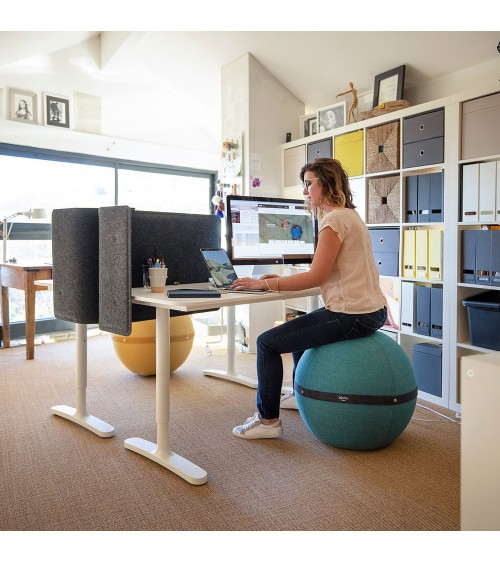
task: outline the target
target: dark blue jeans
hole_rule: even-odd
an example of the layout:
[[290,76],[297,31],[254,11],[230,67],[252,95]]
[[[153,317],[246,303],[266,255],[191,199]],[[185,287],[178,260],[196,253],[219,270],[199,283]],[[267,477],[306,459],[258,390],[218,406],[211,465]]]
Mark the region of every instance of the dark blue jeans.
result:
[[350,314],[338,313],[322,308],[284,323],[261,334],[257,340],[257,372],[258,376],[257,407],[261,416],[267,419],[278,418],[283,377],[283,366],[281,354],[292,353],[294,365],[294,373],[299,360],[305,350],[344,340],[366,336],[376,331],[384,325],[387,315],[386,307],[375,312],[362,314]]

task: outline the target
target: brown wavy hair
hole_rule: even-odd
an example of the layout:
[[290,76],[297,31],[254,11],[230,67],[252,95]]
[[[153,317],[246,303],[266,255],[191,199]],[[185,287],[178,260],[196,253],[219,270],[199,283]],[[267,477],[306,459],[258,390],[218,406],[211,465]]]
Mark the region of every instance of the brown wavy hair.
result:
[[312,172],[319,181],[322,187],[325,199],[332,205],[352,209],[356,207],[353,202],[353,198],[349,183],[348,175],[338,160],[331,158],[317,158],[312,163],[308,163],[303,166],[300,173],[301,182],[303,182],[306,171]]

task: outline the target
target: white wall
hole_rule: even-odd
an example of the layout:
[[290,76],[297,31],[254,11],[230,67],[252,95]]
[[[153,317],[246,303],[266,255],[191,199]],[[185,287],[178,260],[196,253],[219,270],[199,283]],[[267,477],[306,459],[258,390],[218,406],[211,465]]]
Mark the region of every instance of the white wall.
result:
[[[291,131],[293,139],[299,137],[299,117],[304,114],[305,106],[262,65],[249,52],[222,68],[222,133],[223,139],[241,135],[243,140],[243,193],[278,197],[281,192],[281,156],[280,147],[285,141],[285,134]],[[251,177],[258,177],[262,183],[260,188],[251,188]]]
[[[135,75],[133,84],[121,74],[112,61],[101,70],[101,53],[100,38],[96,36],[84,42],[48,55],[41,55],[3,67],[0,76],[0,142],[75,152],[211,170],[217,170],[220,162],[220,131],[218,127],[207,133],[208,138],[202,138],[193,125],[192,143],[188,146],[180,146],[176,142],[175,129],[180,121],[184,129],[189,126],[189,120],[174,108],[162,106],[162,94],[173,78],[168,76],[160,83],[158,75],[150,70],[146,61],[140,74]],[[73,98],[76,91],[98,97],[102,107],[101,135],[64,130],[43,126],[42,92],[66,96]],[[38,125],[15,122],[6,119],[9,104],[6,98],[10,87],[36,92],[38,96]],[[200,147],[214,146],[213,152],[208,152]]]

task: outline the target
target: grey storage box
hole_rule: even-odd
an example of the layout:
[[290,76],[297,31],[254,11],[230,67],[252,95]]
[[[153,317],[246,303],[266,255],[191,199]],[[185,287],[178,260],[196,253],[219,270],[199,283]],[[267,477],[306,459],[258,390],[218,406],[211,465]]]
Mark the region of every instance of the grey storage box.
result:
[[311,163],[317,158],[332,158],[332,146],[333,148],[332,137],[326,139],[308,143],[307,148],[307,162]]
[[417,381],[419,391],[425,392],[435,396],[442,397],[442,346],[438,344],[426,343],[421,343],[413,345],[413,365]]
[[391,276],[399,276],[399,244],[400,234],[399,229],[393,228],[383,228],[381,229],[369,229],[370,234],[372,241],[372,249],[375,262],[379,271],[380,275]]
[[391,276],[398,276],[399,264],[399,253],[386,253],[388,252],[378,253],[374,252],[373,255],[380,275]]
[[403,168],[409,168],[444,162],[444,110],[439,110],[404,119],[403,130]]
[[467,307],[468,311],[468,316],[470,337],[470,341],[472,345],[493,350],[500,351],[500,291],[488,291],[469,298],[462,301],[463,305]]
[[494,94],[471,100],[463,103],[462,108],[462,158],[463,160],[500,154],[500,93]]

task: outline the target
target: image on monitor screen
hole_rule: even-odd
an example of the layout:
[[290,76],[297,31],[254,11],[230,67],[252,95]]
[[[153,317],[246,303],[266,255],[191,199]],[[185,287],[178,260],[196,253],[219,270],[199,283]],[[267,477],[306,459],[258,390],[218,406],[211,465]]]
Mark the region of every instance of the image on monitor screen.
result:
[[226,215],[227,221],[227,248],[230,259],[235,265],[252,264],[290,264],[311,263],[315,248],[315,234],[314,221],[303,200],[276,198],[271,198],[260,196],[230,196],[227,199]]

